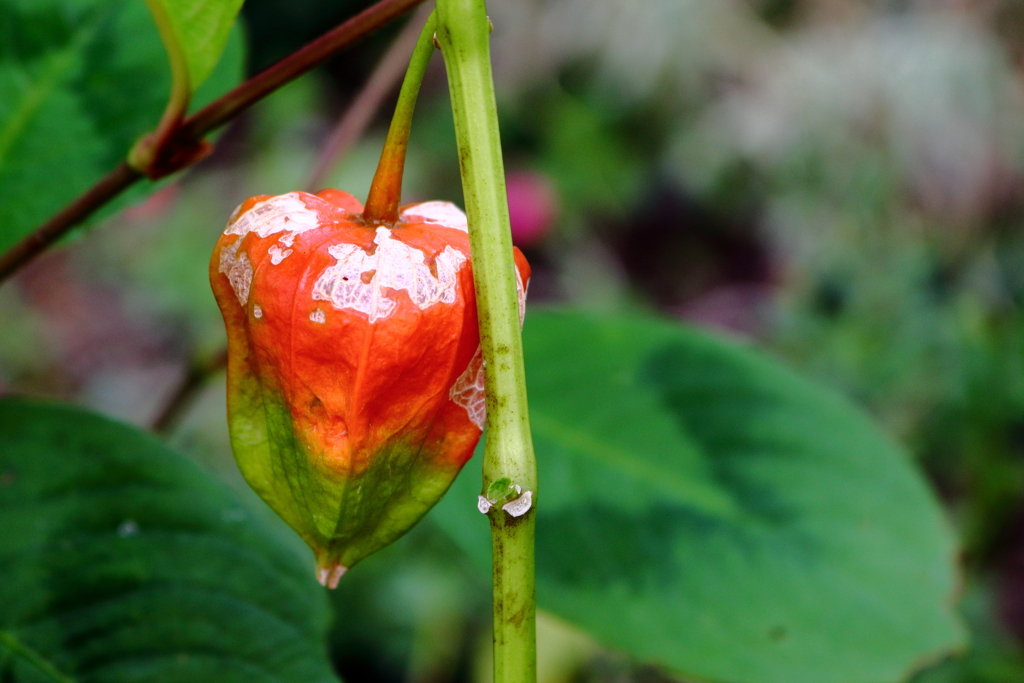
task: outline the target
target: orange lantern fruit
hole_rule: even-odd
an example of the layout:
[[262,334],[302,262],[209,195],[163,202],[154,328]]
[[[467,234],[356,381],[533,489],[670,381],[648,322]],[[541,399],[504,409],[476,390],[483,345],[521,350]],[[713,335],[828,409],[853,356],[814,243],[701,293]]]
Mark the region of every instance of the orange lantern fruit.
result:
[[[232,445],[238,465],[249,484],[316,552],[319,581],[333,587],[348,567],[403,535],[441,498],[472,453],[482,433],[485,414],[484,380],[466,217],[454,204],[436,201],[404,206],[394,224],[364,221],[362,205],[351,194],[327,189],[314,195],[303,192],[249,198],[236,210],[215,248],[210,266],[211,283],[226,324],[229,345],[228,408]],[[514,250],[521,315],[530,269],[520,251]]]

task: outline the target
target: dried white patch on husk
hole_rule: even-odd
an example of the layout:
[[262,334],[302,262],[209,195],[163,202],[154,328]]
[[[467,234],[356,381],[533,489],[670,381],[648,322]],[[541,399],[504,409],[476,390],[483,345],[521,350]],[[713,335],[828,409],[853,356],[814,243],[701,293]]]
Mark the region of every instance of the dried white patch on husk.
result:
[[415,218],[444,227],[456,229],[468,233],[468,225],[466,216],[463,211],[450,202],[442,201],[431,201],[412,205],[404,209],[399,217],[402,222],[415,222]]
[[[479,346],[469,364],[450,389],[449,396],[452,401],[466,409],[469,419],[473,422],[482,430],[486,419],[486,401],[484,364]],[[516,278],[518,307],[521,327],[524,321],[525,313],[526,290],[517,267],[515,273]]]
[[514,267],[517,289],[517,301],[521,328],[523,327],[525,316],[525,310],[527,291],[527,286],[529,285],[524,286],[521,275],[518,268]]
[[272,265],[277,265],[283,261],[287,256],[294,252],[292,249],[286,249],[279,244],[275,244],[270,247],[268,253],[271,257],[271,261]]
[[319,221],[317,212],[308,208],[302,200],[298,192],[293,192],[282,195],[275,196],[254,205],[247,211],[239,215],[229,223],[224,232],[225,235],[235,234],[243,237],[251,232],[265,238],[272,234],[284,232],[297,234],[318,227]]
[[237,239],[232,243],[222,248],[219,256],[218,273],[227,274],[237,259],[237,253],[241,243],[241,239]]
[[258,304],[254,304],[253,310],[253,314],[255,318],[261,318],[263,314],[261,306]]
[[240,302],[243,306],[247,303],[249,295],[253,274],[253,269],[247,254],[242,253],[231,268],[227,275],[232,286]]
[[238,251],[241,244],[241,237],[233,243],[222,248],[220,254],[218,269],[220,273],[226,275],[241,305],[246,305],[249,297],[249,292],[253,275],[253,269],[247,254],[243,253],[239,255]]
[[478,510],[483,514],[487,514],[492,507],[493,507],[493,503],[486,496],[480,495],[478,497]]
[[326,322],[326,317],[325,313],[322,309],[318,308],[309,315],[311,321],[322,324]]
[[479,346],[466,368],[450,389],[449,396],[452,401],[466,410],[469,418],[478,428],[483,429],[486,417],[485,372],[481,350]]
[[327,252],[337,260],[336,264],[325,269],[314,285],[312,295],[314,300],[329,301],[334,308],[356,310],[367,315],[371,323],[389,317],[398,304],[385,289],[404,290],[412,302],[422,310],[439,303],[451,304],[455,302],[459,271],[468,258],[460,252],[448,245],[435,259],[436,277],[425,262],[425,253],[391,237],[391,229],[378,226],[374,240],[378,248],[371,255],[355,244],[341,244],[330,246]]
[[272,264],[277,265],[293,252],[290,248],[298,234],[319,227],[319,217],[317,212],[308,208],[297,191],[273,197],[258,203],[245,212],[240,214],[237,208],[223,233],[227,235],[234,234],[242,237],[253,232],[263,239],[273,234],[284,233],[276,244],[269,249]]

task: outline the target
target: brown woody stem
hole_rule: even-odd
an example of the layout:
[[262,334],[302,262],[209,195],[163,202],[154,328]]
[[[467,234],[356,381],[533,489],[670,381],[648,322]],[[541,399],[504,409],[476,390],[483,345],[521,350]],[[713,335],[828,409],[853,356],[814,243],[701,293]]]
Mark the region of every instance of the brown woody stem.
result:
[[180,134],[186,139],[198,139],[236,117],[255,103],[278,88],[322,63],[337,52],[369,34],[423,2],[425,0],[382,0],[374,5],[256,75],[194,114],[184,122]]
[[133,169],[126,163],[122,163],[90,189],[0,256],[0,282],[2,282],[45,250],[52,244],[97,210],[143,177],[139,172]]
[[[176,172],[199,160],[203,154],[192,153],[203,146],[203,136],[231,120],[278,88],[312,69],[340,50],[390,22],[425,0],[382,0],[248,80],[188,118],[174,132],[162,147],[167,158],[181,158],[181,164],[168,169],[167,173]],[[123,162],[96,184],[0,257],[0,284],[100,208],[144,176]]]

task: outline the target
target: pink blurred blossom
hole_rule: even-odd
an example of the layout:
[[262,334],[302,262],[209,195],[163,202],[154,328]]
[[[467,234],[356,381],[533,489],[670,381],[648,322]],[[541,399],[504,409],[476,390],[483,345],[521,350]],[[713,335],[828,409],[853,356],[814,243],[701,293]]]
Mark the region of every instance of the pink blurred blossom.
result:
[[527,247],[538,243],[543,239],[555,221],[558,211],[558,197],[552,181],[544,174],[533,171],[516,171],[508,174],[506,184],[513,243],[520,247]]

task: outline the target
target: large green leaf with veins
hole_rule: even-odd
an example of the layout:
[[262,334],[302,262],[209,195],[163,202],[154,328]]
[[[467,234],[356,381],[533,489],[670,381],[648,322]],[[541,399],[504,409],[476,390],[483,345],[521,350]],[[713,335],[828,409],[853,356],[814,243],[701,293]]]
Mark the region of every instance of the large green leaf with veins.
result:
[[48,680],[46,668],[83,683],[227,683],[336,683],[323,646],[330,614],[321,588],[315,584],[310,563],[247,508],[189,462],[144,433],[78,409],[0,398],[0,607],[0,679],[8,683]]
[[[0,223],[0,252],[6,249],[91,186],[124,159],[137,138],[156,127],[169,97],[171,78],[166,54],[151,15],[142,0],[0,0]],[[197,107],[233,87],[242,78],[243,44],[240,33],[235,30],[221,59],[194,99]]]
[[[539,605],[582,627],[607,644],[699,679],[740,683],[890,683],[963,642],[963,630],[952,609],[957,580],[954,541],[937,504],[909,457],[845,400],[802,379],[753,350],[658,319],[531,310],[524,331],[530,409],[540,473],[537,501],[537,573]],[[474,510],[480,471],[470,465],[432,515],[486,568],[490,563],[487,520]]]

